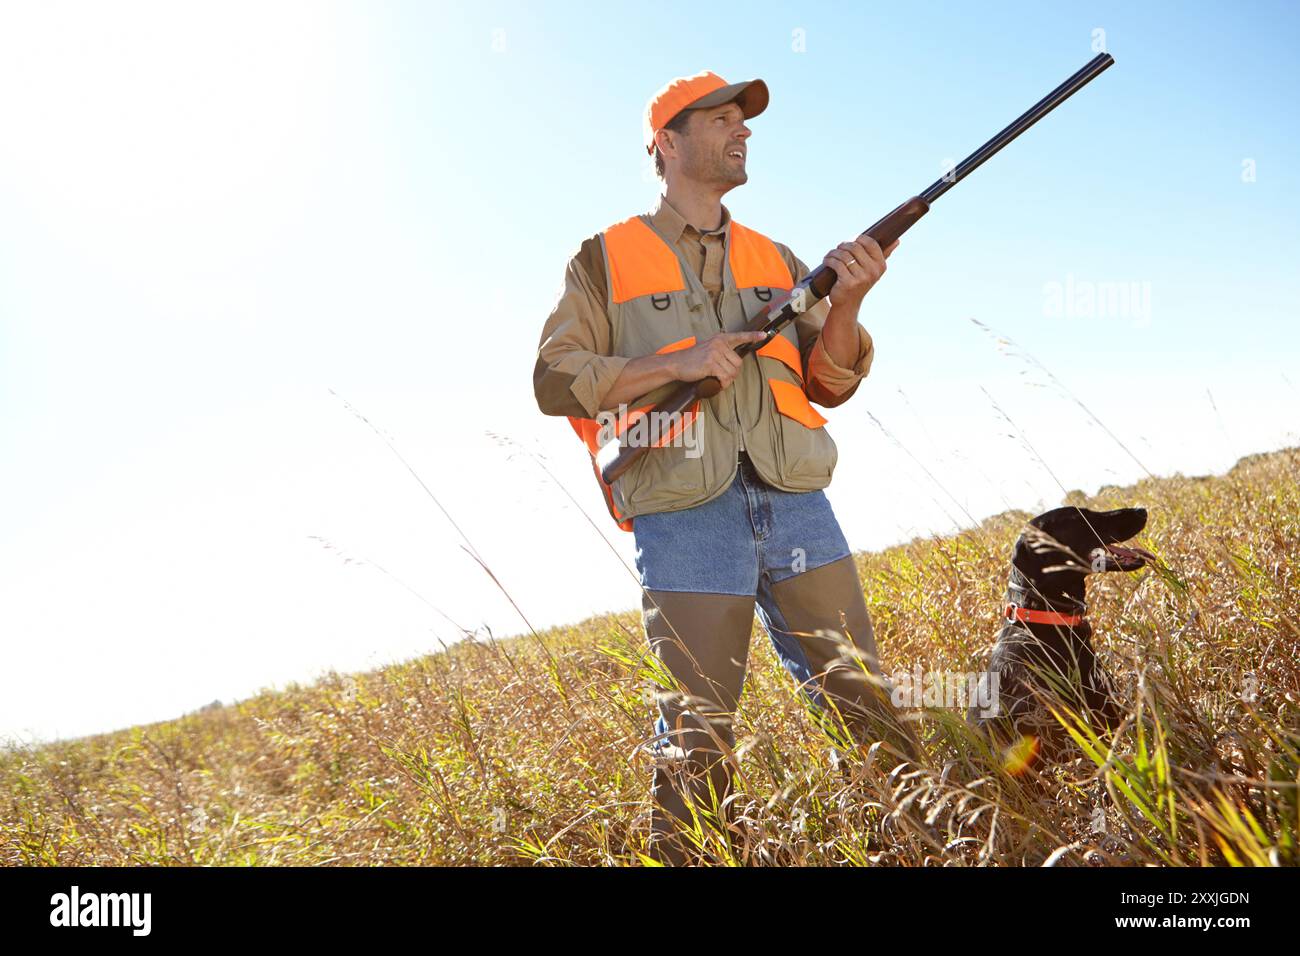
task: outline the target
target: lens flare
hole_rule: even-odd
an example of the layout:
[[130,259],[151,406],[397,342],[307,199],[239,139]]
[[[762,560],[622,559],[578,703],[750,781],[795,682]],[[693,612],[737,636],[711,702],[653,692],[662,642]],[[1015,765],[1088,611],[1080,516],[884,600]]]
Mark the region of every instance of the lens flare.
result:
[[1035,735],[1024,735],[1010,745],[1003,753],[1003,768],[1013,776],[1018,776],[1028,770],[1039,753],[1040,745],[1039,738]]

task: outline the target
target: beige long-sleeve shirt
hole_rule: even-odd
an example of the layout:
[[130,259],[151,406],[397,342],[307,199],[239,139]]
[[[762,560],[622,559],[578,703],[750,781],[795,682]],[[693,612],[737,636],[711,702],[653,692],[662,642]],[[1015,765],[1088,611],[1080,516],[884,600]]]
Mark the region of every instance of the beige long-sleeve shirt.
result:
[[[591,418],[605,407],[605,398],[630,358],[610,355],[612,331],[607,312],[607,284],[599,234],[586,239],[566,266],[564,286],[543,328],[534,371],[534,392],[542,413]],[[795,320],[809,400],[828,408],[849,400],[874,360],[874,343],[867,330],[858,324],[859,354],[851,369],[837,364],[827,352],[819,337],[830,305],[825,298]],[[722,289],[726,231],[731,217],[724,204],[720,226],[706,233],[697,229],[661,196],[651,216],[656,229],[670,240],[701,281],[715,303]],[[775,243],[796,284],[810,271],[784,243]]]

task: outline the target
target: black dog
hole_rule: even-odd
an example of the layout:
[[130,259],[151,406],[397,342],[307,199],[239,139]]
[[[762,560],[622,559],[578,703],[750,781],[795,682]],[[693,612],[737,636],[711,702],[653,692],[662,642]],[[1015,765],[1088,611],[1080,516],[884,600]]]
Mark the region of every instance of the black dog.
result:
[[1142,507],[1100,512],[1074,507],[1061,507],[1033,518],[1015,544],[1003,623],[992,653],[983,700],[972,704],[967,713],[968,721],[1001,743],[1028,736],[1038,744],[1059,738],[1059,724],[1041,705],[1041,698],[1056,699],[1091,721],[1113,727],[1120,715],[1109,676],[1098,662],[1090,641],[1092,630],[1086,619],[1086,578],[1089,573],[1105,571],[1136,571],[1155,559],[1148,551],[1118,545],[1138,534],[1146,525],[1147,513]]

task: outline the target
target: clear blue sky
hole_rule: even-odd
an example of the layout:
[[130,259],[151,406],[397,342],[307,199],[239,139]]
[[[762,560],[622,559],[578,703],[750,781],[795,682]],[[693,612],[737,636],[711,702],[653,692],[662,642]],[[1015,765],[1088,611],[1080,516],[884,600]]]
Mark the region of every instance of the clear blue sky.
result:
[[[609,523],[579,445],[565,422],[538,414],[529,385],[537,340],[569,256],[584,237],[653,203],[657,187],[640,144],[644,100],[671,77],[704,69],[769,82],[771,107],[751,123],[750,181],[724,200],[737,218],[789,244],[809,264],[932,180],[1085,62],[1102,41],[1118,65],[952,192],[906,237],[861,313],[877,344],[877,365],[854,399],[828,416],[842,455],[829,495],[854,547],[873,548],[1007,508],[1053,506],[1063,493],[1155,473],[1221,471],[1241,455],[1296,442],[1298,313],[1300,13],[1294,4],[757,4],[739,8],[698,4],[5,4],[0,11],[0,628],[5,642],[0,737],[66,737],[174,716],[210,701],[421,654],[457,633],[430,604],[462,626],[515,634],[524,625],[408,471],[335,393],[388,434],[536,626],[636,605],[630,538]],[[1036,356],[1132,449],[1141,466],[1023,360],[1000,351],[974,318]],[[1106,285],[1139,293],[1123,314],[1089,315],[1082,299],[1054,312],[1051,291]],[[539,454],[612,543],[614,553],[527,453]],[[1053,471],[1033,462],[989,399],[1008,413]]]

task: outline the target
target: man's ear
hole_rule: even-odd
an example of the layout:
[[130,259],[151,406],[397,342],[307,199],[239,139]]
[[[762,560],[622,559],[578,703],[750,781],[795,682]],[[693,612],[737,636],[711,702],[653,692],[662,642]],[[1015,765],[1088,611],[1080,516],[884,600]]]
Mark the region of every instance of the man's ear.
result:
[[669,149],[675,150],[676,145],[672,140],[672,131],[665,129],[660,129],[655,136],[655,143],[661,153],[666,159],[669,155]]

